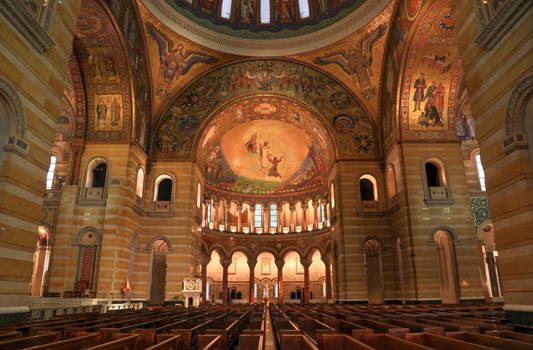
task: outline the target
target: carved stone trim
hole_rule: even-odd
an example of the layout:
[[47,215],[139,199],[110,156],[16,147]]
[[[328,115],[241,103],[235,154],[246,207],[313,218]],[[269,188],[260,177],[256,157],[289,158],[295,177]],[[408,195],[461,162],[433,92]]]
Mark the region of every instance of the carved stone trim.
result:
[[[0,89],[9,97],[14,108],[17,120],[17,135],[24,138],[26,130],[26,117],[23,106],[18,93],[17,92],[8,81],[0,77]],[[0,7],[4,4],[0,1]]]
[[517,108],[520,107],[520,103],[521,98],[525,92],[529,89],[533,88],[533,75],[530,75],[525,78],[517,85],[513,91],[510,99],[508,104],[505,116],[505,123],[506,135],[508,136],[512,135],[516,133],[521,133],[523,130],[515,130],[515,117],[517,112]]
[[47,31],[51,23],[52,16],[56,6],[56,0],[50,1],[42,18],[42,22],[41,24],[19,0],[11,0],[7,1],[0,1],[0,11],[11,23],[27,40],[39,53],[44,53],[55,44]]
[[482,31],[480,32],[475,41],[483,47],[490,50],[504,37],[521,18],[525,14],[530,10],[532,3],[530,0],[508,0],[503,6],[492,18],[488,18],[488,13],[483,8],[482,4],[478,5],[480,20],[483,27]]

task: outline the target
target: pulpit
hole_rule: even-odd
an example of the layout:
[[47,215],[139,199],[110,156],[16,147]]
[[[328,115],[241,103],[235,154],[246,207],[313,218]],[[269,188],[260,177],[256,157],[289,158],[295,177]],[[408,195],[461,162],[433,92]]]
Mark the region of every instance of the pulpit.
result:
[[183,283],[182,294],[184,297],[184,307],[198,307],[201,301],[202,289],[202,280],[200,279],[188,278],[184,278]]

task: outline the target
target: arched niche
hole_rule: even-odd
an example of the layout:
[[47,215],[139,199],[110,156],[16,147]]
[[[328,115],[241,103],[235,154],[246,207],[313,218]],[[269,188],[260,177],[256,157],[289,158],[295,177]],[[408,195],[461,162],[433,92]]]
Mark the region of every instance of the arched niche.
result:
[[364,261],[366,271],[367,283],[367,292],[369,304],[384,304],[384,290],[382,264],[382,244],[376,239],[368,239],[363,243]]
[[152,240],[150,254],[150,304],[155,305],[159,305],[163,303],[166,297],[167,266],[167,256],[170,246],[169,248],[168,240],[160,239]]
[[457,265],[454,241],[454,237],[451,232],[443,229],[440,229],[435,232],[433,236],[436,252],[436,258],[439,271],[439,277],[441,296],[442,302],[448,304],[456,304],[459,299],[459,290]]

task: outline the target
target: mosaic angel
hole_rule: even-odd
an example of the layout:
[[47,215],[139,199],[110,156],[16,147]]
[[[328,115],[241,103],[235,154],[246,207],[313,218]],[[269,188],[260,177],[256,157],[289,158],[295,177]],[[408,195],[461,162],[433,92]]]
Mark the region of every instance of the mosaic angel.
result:
[[163,89],[168,89],[172,84],[176,76],[184,75],[197,63],[214,63],[218,60],[212,56],[203,55],[202,53],[188,50],[183,53],[183,45],[180,44],[174,49],[174,42],[169,37],[159,30],[152,23],[146,23],[146,28],[149,35],[158,44],[160,59],[160,64],[158,74],[158,80],[159,86]]
[[380,38],[384,36],[386,29],[386,25],[380,25],[360,42],[358,47],[354,47],[353,45],[349,45],[347,52],[343,50],[331,53],[325,56],[316,58],[314,62],[320,65],[331,64],[337,64],[348,74],[353,76],[354,85],[357,81],[365,97],[370,98],[376,94],[376,89],[369,78],[373,76],[371,68],[372,62],[372,50],[374,45]]

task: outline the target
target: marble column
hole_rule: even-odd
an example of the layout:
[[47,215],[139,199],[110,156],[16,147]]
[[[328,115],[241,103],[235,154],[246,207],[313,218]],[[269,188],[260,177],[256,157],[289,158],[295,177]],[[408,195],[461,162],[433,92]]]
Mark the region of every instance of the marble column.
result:
[[307,205],[302,205],[302,232],[305,231],[307,231],[307,223],[308,215],[307,211],[308,207]]
[[276,228],[277,233],[281,233],[282,231],[282,226],[283,228],[282,221],[283,210],[282,206],[278,206],[277,209],[277,230]]
[[237,232],[241,232],[241,228],[242,226],[241,222],[242,214],[242,208],[241,206],[237,206]]
[[296,220],[296,208],[295,206],[291,206],[289,207],[290,213],[290,227],[289,232],[295,232]]
[[318,229],[318,223],[319,211],[318,206],[319,208],[319,204],[318,202],[314,202],[313,205],[313,211],[314,209],[313,218],[313,229],[316,230]]
[[256,259],[250,259],[247,261],[249,268],[249,303],[254,303],[255,301],[254,291],[255,273],[255,268],[257,261]]
[[328,301],[332,299],[332,294],[331,273],[331,258],[330,256],[326,256],[321,258],[325,265],[325,269],[326,289],[326,301]]
[[217,202],[213,204],[214,218],[214,229],[216,230],[218,229],[219,221],[219,215],[218,211],[219,207],[219,203]]
[[223,268],[222,292],[223,299],[223,303],[226,304],[229,302],[228,283],[228,269],[232,262],[232,259],[228,257],[221,259],[220,262]]
[[304,268],[304,304],[308,304],[310,300],[310,283],[309,268],[312,262],[312,259],[308,257],[302,257],[304,258],[300,258],[300,262]]
[[201,269],[202,289],[203,293],[202,294],[202,301],[207,301],[207,296],[208,298],[207,291],[207,266],[211,259],[209,256],[202,256],[201,263]]
[[276,259],[275,262],[278,272],[278,304],[283,304],[284,297],[283,278],[283,267],[285,263],[286,262],[282,259]]

